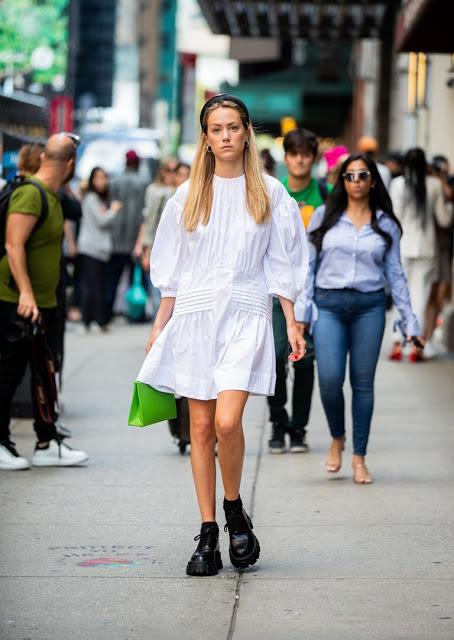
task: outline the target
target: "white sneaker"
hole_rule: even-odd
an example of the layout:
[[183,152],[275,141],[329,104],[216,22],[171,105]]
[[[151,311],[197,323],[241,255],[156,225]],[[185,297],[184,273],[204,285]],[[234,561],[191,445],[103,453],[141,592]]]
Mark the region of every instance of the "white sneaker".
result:
[[102,333],[102,329],[101,328],[97,323],[93,322],[90,325],[90,333],[92,333],[94,335],[99,335]]
[[434,343],[430,340],[428,340],[425,345],[424,348],[423,355],[424,353],[424,360],[432,360],[438,356],[437,351],[436,351]]
[[12,470],[10,471],[18,470],[29,469],[30,467],[28,460],[18,455],[13,443],[5,443],[0,445],[0,470]]
[[80,336],[84,336],[89,335],[89,328],[87,327],[83,324],[78,324],[76,327],[75,331],[76,335]]
[[86,453],[82,451],[73,450],[72,448],[62,442],[59,443],[56,439],[52,439],[46,448],[36,448],[32,458],[32,464],[35,466],[75,466],[87,461],[88,457]]

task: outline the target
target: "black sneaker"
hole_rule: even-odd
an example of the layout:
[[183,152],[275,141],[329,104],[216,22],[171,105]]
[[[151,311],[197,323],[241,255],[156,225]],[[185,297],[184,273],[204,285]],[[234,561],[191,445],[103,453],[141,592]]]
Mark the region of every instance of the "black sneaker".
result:
[[235,568],[244,569],[256,563],[260,555],[260,547],[259,542],[252,530],[253,526],[250,518],[244,509],[240,497],[236,505],[227,507],[224,501],[224,508],[226,519],[226,523],[224,530],[229,532],[230,541],[229,552],[230,559],[232,564]]
[[271,437],[268,442],[269,453],[274,454],[280,454],[284,453],[286,448],[285,441],[285,434],[286,430],[284,426],[278,422],[274,422],[272,425],[272,430]]
[[187,565],[186,574],[192,576],[197,576],[201,577],[217,575],[218,571],[223,568],[219,546],[219,530],[218,525],[214,522],[202,523],[200,534],[193,539],[199,543],[190,560]]
[[300,429],[294,428],[290,431],[290,453],[304,453],[308,452],[309,448],[306,441],[306,432]]

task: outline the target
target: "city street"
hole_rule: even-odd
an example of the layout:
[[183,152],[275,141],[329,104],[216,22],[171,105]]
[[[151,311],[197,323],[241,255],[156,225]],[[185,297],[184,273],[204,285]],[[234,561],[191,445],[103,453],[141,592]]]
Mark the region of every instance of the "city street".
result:
[[[454,638],[454,560],[452,556],[454,513],[453,358],[415,365],[388,362],[383,354],[378,370],[376,404],[368,462],[376,482],[371,486],[353,485],[350,466],[350,419],[344,467],[337,477],[328,477],[324,470],[328,433],[316,389],[308,441],[312,451],[304,455],[270,456],[266,450],[269,431],[265,398],[249,399],[245,424],[247,450],[242,496],[251,514],[262,551],[258,565],[240,575],[232,569],[228,559],[227,533],[221,532],[221,550],[225,569],[215,578],[196,579],[185,576],[186,563],[195,547],[193,538],[198,532],[198,512],[193,489],[189,455],[181,457],[164,423],[143,429],[126,426],[132,383],[142,361],[148,326],[115,326],[109,334],[83,336],[68,332],[63,394],[64,422],[74,433],[69,444],[89,452],[89,465],[77,469],[37,468],[21,472],[2,472],[0,478],[1,524],[1,587],[0,636],[3,640],[301,640],[402,640],[438,640]],[[30,422],[15,421],[12,437],[21,453],[30,459],[34,443]]]

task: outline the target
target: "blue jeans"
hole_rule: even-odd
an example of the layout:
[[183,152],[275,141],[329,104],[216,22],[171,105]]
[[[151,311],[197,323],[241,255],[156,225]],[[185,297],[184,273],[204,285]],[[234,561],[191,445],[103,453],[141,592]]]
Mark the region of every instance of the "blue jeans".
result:
[[383,290],[369,293],[363,293],[353,289],[332,290],[316,288],[314,298],[319,315],[314,327],[314,341],[321,397],[332,437],[339,438],[345,435],[344,397],[343,392],[347,355],[349,353],[350,380],[352,392],[353,449],[355,455],[366,456],[374,401],[374,378],[385,326],[386,297]]

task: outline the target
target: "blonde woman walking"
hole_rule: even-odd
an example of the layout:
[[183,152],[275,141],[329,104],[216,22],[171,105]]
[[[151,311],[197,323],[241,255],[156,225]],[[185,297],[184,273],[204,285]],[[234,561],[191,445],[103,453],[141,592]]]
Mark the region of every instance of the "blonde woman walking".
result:
[[172,392],[189,398],[191,430],[191,463],[202,523],[197,547],[187,566],[186,574],[196,576],[216,575],[222,566],[219,548],[219,530],[216,522],[215,443],[218,439],[218,455],[225,495],[223,503],[230,540],[230,560],[235,567],[243,568],[256,563],[261,549],[239,496],[244,456],[243,411],[249,395],[273,395],[275,383],[275,364],[271,296],[279,296],[285,315],[292,359],[297,360],[304,356],[305,343],[295,321],[293,303],[303,288],[308,264],[306,240],[297,205],[278,181],[262,173],[253,130],[246,105],[234,96],[223,94],[210,99],[200,113],[201,133],[190,180],[179,187],[165,207],[153,247],[151,259],[151,278],[161,291],[162,299],[147,347],[148,354],[137,379],[160,390]]

